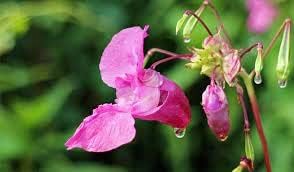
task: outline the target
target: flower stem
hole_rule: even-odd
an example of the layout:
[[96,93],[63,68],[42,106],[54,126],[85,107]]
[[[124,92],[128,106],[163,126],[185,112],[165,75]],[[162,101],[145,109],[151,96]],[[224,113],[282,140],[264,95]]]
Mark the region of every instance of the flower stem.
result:
[[193,55],[194,54],[182,54],[178,55],[165,58],[161,60],[159,60],[154,63],[150,66],[151,69],[155,69],[157,66],[161,64],[172,60],[177,59],[189,60]]
[[186,10],[185,13],[186,14],[190,16],[192,16],[196,18],[202,25],[210,36],[214,36],[213,35],[211,31],[204,21],[197,15],[192,11],[190,10]]
[[240,75],[242,78],[246,87],[247,91],[250,101],[257,129],[262,146],[264,155],[264,158],[266,169],[267,172],[271,172],[271,167],[269,151],[266,138],[263,129],[260,114],[259,108],[254,88],[252,83],[252,79],[248,74],[246,71],[242,70],[240,73]]

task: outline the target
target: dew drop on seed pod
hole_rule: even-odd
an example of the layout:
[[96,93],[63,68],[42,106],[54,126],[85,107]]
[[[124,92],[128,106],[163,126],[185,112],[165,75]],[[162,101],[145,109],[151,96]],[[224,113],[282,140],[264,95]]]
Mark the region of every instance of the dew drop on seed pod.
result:
[[185,135],[186,129],[184,128],[174,128],[174,132],[176,137],[179,138],[183,138]]
[[279,87],[282,88],[286,88],[287,84],[287,80],[279,80],[278,83]]
[[262,78],[260,74],[256,74],[254,78],[255,85],[256,84],[261,84],[262,82]]
[[191,39],[189,38],[184,38],[184,43],[190,43],[191,41]]

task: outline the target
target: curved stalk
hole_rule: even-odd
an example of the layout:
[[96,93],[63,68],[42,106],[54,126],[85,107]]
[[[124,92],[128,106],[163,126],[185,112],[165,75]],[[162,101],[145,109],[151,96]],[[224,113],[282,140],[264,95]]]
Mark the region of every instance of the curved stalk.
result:
[[264,156],[264,158],[266,169],[267,172],[271,172],[271,167],[269,151],[265,134],[264,133],[261,120],[259,108],[252,81],[252,79],[248,73],[246,71],[242,70],[240,73],[240,75],[242,78],[246,87],[248,95],[250,100],[251,106],[253,112],[254,118],[259,136],[262,145]]

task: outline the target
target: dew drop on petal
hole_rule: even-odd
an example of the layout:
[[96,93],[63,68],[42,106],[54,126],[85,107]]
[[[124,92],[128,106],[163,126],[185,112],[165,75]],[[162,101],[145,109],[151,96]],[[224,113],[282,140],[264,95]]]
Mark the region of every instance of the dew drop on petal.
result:
[[183,138],[185,135],[186,129],[184,128],[174,128],[174,132],[176,137],[179,138]]
[[255,85],[256,84],[261,84],[262,82],[262,78],[260,74],[256,74],[254,78]]
[[279,80],[278,83],[279,87],[282,88],[286,88],[287,84],[287,80]]

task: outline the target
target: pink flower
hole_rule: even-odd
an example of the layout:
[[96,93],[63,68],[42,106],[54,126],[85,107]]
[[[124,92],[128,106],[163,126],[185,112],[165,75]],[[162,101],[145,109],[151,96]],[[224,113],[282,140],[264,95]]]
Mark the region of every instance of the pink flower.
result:
[[208,124],[211,129],[218,139],[223,140],[227,138],[230,128],[229,112],[227,99],[225,94],[222,88],[216,85],[213,80],[212,80],[210,85],[208,85],[202,96],[202,105],[208,121]]
[[152,69],[143,69],[144,56],[143,49],[144,40],[147,36],[147,26],[143,30],[139,27],[131,27],[123,30],[114,36],[104,51],[99,66],[101,73],[102,79],[107,85],[116,89],[116,97],[115,104],[109,104],[99,105],[90,116],[86,117],[77,129],[74,134],[65,144],[67,149],[80,148],[92,152],[102,152],[109,151],[130,142],[134,139],[136,131],[134,126],[135,122],[134,118],[145,120],[156,121],[169,125],[174,128],[186,128],[190,121],[191,117],[189,102],[182,90],[176,84]]
[[247,7],[249,11],[249,16],[247,22],[247,24],[249,31],[257,33],[261,33],[266,31],[271,25],[277,14],[277,10],[275,6],[271,4],[268,0],[247,0]]

